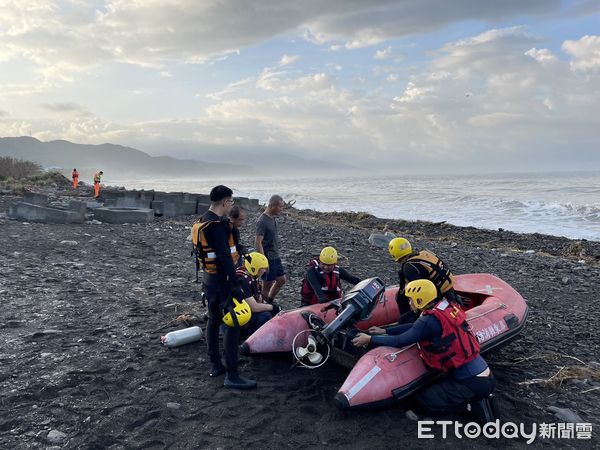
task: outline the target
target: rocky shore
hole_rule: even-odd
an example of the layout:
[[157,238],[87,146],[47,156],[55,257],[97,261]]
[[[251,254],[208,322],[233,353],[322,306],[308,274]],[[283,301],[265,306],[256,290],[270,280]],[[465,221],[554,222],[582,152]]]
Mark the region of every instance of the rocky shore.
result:
[[[241,358],[242,371],[260,382],[257,391],[237,393],[221,387],[222,380],[209,379],[205,341],[174,349],[160,346],[159,336],[200,320],[204,315],[187,238],[194,216],[160,219],[148,224],[53,224],[25,223],[7,219],[6,210],[18,197],[4,194],[0,198],[0,328],[4,346],[0,356],[0,448],[308,448],[322,447],[367,448],[421,447],[433,442],[418,440],[415,417],[405,412],[402,403],[377,411],[340,412],[333,404],[333,397],[348,373],[332,362],[315,371],[292,368],[291,358]],[[490,231],[439,224],[378,219],[363,213],[325,213],[287,208],[279,221],[285,267],[289,278],[278,299],[285,309],[299,306],[299,288],[306,261],[326,245],[335,245],[341,256],[341,264],[360,277],[380,276],[388,285],[396,281],[396,268],[385,249],[368,243],[370,233],[389,231],[410,238],[415,247],[431,249],[445,260],[455,273],[493,272],[515,287],[530,303],[529,321],[520,339],[487,358],[498,379],[498,393],[504,420],[527,423],[587,422],[593,425],[592,440],[538,438],[532,446],[599,447],[600,353],[598,346],[598,289],[600,285],[600,243],[533,234]],[[435,440],[435,447],[524,447],[524,440],[461,440],[452,438]],[[247,243],[253,242],[254,222],[260,211],[251,211],[241,237]],[[53,194],[69,195],[67,190]]]

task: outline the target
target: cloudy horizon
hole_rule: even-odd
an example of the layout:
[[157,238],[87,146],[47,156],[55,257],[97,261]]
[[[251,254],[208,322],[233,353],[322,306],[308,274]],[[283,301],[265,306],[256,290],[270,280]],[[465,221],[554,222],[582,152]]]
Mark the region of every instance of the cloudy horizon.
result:
[[78,0],[17,2],[0,0],[0,136],[30,135],[43,141],[60,139],[89,144],[111,143],[131,146],[154,155],[224,161],[245,153],[281,152],[313,159],[337,159],[348,165],[426,172],[465,172],[465,167],[483,171],[574,170],[600,167],[597,139],[600,113],[600,38],[598,34],[599,2],[546,0],[481,2],[476,0],[438,1],[265,1],[85,1]]

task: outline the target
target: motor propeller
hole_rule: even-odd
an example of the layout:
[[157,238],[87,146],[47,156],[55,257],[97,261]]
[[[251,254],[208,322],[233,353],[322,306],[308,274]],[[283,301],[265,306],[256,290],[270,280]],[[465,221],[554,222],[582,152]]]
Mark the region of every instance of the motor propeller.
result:
[[317,342],[313,336],[308,336],[308,344],[304,347],[298,347],[296,350],[296,357],[303,359],[307,359],[310,363],[315,365],[320,363],[323,359],[323,355],[317,351]]
[[[313,330],[304,330],[298,333],[294,338],[292,345],[293,354],[298,364],[302,365],[303,367],[312,369],[320,367],[326,362],[330,355],[330,349],[329,345],[326,341],[322,344],[317,340],[313,334]],[[310,333],[306,339],[307,343],[306,346],[297,346],[295,345],[297,338],[306,333]]]

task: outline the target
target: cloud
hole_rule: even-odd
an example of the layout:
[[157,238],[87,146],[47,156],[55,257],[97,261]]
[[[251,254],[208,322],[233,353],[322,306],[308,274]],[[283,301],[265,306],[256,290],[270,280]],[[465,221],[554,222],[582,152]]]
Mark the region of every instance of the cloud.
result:
[[306,93],[325,90],[333,87],[333,80],[330,75],[322,72],[316,73],[294,78],[287,77],[287,72],[283,71],[275,71],[266,67],[260,75],[256,83],[256,86],[267,91],[276,91],[282,93],[291,93],[295,91],[299,91]]
[[[281,149],[318,157],[325,152],[333,158],[353,156],[372,167],[385,167],[400,160],[407,167],[422,167],[440,170],[464,169],[465,162],[480,167],[500,168],[518,164],[521,159],[559,165],[587,158],[597,146],[597,119],[600,115],[600,80],[598,76],[598,35],[565,41],[560,50],[546,48],[546,39],[524,26],[500,27],[442,44],[435,51],[421,52],[418,61],[409,58],[401,64],[393,58],[390,44],[363,51],[344,51],[434,29],[465,20],[496,22],[504,18],[546,14],[560,7],[558,1],[507,1],[494,3],[466,0],[453,2],[415,1],[386,1],[366,3],[359,0],[245,2],[237,1],[170,3],[150,1],[134,2],[111,0],[95,5],[77,1],[62,3],[31,1],[0,7],[0,59],[6,67],[23,64],[33,71],[28,81],[17,79],[0,86],[0,98],[37,93],[88,75],[96,65],[109,71],[126,63],[152,68],[147,78],[154,80],[172,73],[183,64],[211,63],[223,58],[237,58],[238,50],[286,34],[300,35],[319,45],[327,64],[303,56],[302,62],[310,61],[309,67],[296,63],[300,54],[285,54],[278,48],[271,67],[253,71],[247,66],[237,82],[219,85],[207,94],[193,85],[194,106],[182,105],[181,118],[116,123],[98,118],[77,103],[51,103],[56,98],[79,99],[69,95],[40,97],[31,104],[42,105],[48,117],[35,119],[18,116],[17,101],[9,116],[0,114],[0,135],[30,134],[45,140],[62,138],[85,143],[115,142],[140,146],[169,140],[194,144],[244,146],[274,145]],[[123,93],[135,88],[143,107],[157,101],[160,89],[148,83],[123,87]],[[387,61],[374,68],[372,58]],[[213,68],[215,76],[221,76],[221,66]],[[198,69],[187,66],[182,72]],[[370,63],[361,65],[361,57]]]
[[281,66],[286,66],[291,64],[295,62],[300,59],[300,55],[283,55],[279,62],[280,67]]
[[558,58],[548,49],[542,49],[532,48],[525,52],[526,55],[531,57],[542,64],[556,62]]
[[573,60],[571,62],[571,68],[574,70],[579,70],[585,72],[600,71],[600,36],[591,36],[587,35],[578,40],[568,40],[563,43],[562,50],[573,56]]
[[228,84],[225,88],[219,91],[206,94],[205,97],[213,100],[220,101],[224,96],[229,95],[234,93],[244,86],[255,80],[255,77],[248,77],[248,78],[232,83]]
[[84,107],[76,103],[66,102],[59,102],[57,103],[46,103],[39,105],[44,109],[51,112],[56,113],[73,113],[78,115],[87,116],[92,114]]
[[441,2],[434,0],[416,0],[401,2],[386,0],[375,4],[356,0],[333,0],[326,2],[311,0],[269,0],[250,3],[244,0],[227,0],[216,2],[183,2],[107,0],[96,2],[31,0],[26,2],[4,2],[0,7],[0,39],[3,43],[0,52],[0,61],[8,61],[18,57],[26,58],[38,65],[40,76],[69,82],[79,73],[109,62],[126,63],[161,69],[168,62],[202,63],[227,55],[235,54],[242,48],[259,44],[284,33],[302,33],[314,43],[330,45],[330,49],[366,47],[391,39],[441,28],[448,24],[470,20],[490,21],[527,14],[545,14],[560,7],[559,0],[531,0],[524,2],[513,0],[492,3],[475,0],[458,0],[454,2]]
[[375,56],[374,54],[374,59],[379,60],[384,60],[390,57],[392,49],[390,45],[384,49],[376,51]]

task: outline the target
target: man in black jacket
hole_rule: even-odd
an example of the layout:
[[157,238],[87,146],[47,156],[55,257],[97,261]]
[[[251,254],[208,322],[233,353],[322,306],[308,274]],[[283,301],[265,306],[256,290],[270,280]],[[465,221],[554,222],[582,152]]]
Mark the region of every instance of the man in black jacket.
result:
[[224,312],[230,311],[234,318],[232,299],[233,297],[241,301],[245,296],[240,286],[235,269],[239,256],[235,243],[233,228],[227,216],[233,204],[232,190],[226,186],[220,185],[213,188],[210,193],[210,199],[211,203],[208,211],[201,216],[198,243],[201,248],[201,258],[204,271],[204,291],[208,302],[209,316],[207,327],[207,343],[211,366],[209,376],[214,377],[227,373],[224,382],[225,387],[237,389],[251,389],[256,387],[256,381],[241,377],[238,372],[238,351],[239,329],[234,319],[234,327],[225,327],[224,340],[224,348],[225,366],[223,366],[218,338]]

